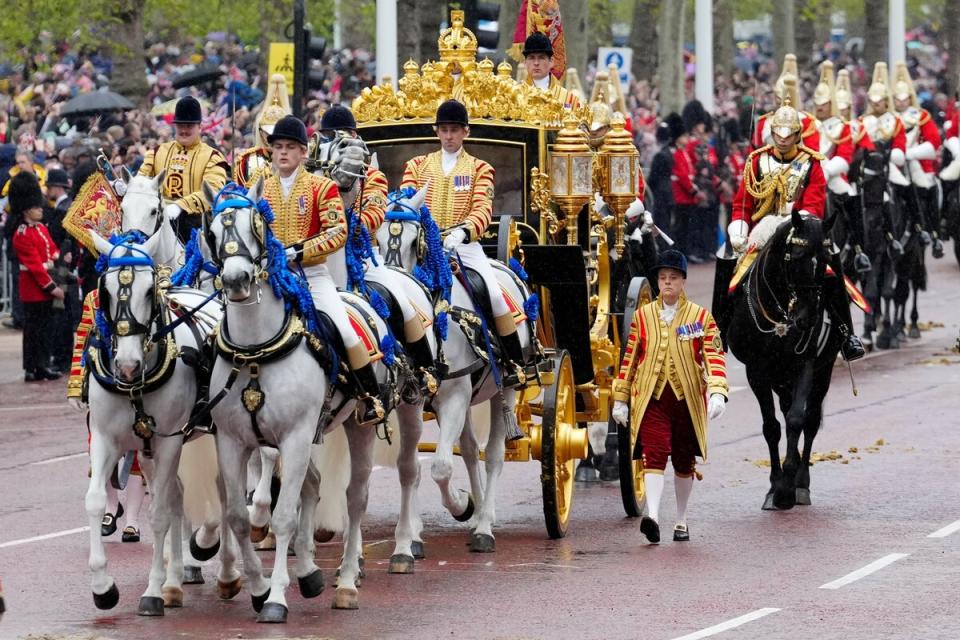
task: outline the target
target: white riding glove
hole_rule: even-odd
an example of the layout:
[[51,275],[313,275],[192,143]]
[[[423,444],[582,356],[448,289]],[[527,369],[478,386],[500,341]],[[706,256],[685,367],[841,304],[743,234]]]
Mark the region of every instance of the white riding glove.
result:
[[182,212],[181,208],[178,204],[174,203],[170,203],[164,207],[163,212],[165,218],[169,221],[174,221],[178,219]]
[[288,262],[296,262],[298,255],[298,249],[294,246],[289,246],[285,248],[285,257]]
[[749,226],[744,220],[733,220],[728,226],[727,232],[732,247],[736,252],[741,253],[745,250],[749,233]]
[[87,409],[87,404],[78,397],[68,397],[68,405],[76,411],[81,412],[85,412]]
[[643,202],[638,198],[625,210],[625,218],[629,221],[633,221],[640,216],[647,213]]
[[627,426],[629,422],[629,407],[627,403],[620,401],[616,401],[613,406],[612,415],[613,418],[616,423],[622,426]]
[[594,196],[593,211],[598,214],[602,214],[604,209],[607,205],[605,201],[599,192],[595,192]]
[[724,413],[726,405],[726,398],[721,394],[715,393],[710,396],[707,407],[709,419],[714,420],[720,418]]
[[443,243],[444,248],[449,251],[455,249],[465,242],[467,238],[466,231],[461,228],[455,228],[448,233]]
[[118,197],[122,198],[125,194],[127,190],[127,184],[121,179],[117,179],[112,182],[113,191],[114,190]]

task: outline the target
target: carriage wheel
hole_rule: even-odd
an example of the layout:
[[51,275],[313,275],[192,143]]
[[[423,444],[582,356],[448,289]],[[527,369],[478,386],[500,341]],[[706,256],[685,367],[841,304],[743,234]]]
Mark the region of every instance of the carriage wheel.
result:
[[541,480],[545,521],[549,536],[554,539],[564,537],[567,533],[573,494],[575,467],[576,460],[587,456],[587,431],[578,427],[576,416],[576,391],[571,360],[567,351],[559,351],[556,355],[554,374],[555,382],[552,386],[543,390],[543,412],[540,437]]
[[[633,460],[633,454],[638,436],[639,424],[628,427],[618,426],[618,452],[621,495],[625,511],[628,517],[639,517],[642,513],[645,491],[643,479],[643,465],[641,460]],[[652,290],[646,278],[636,277],[630,282],[623,318],[621,350],[625,346],[632,318],[636,309],[652,300]]]

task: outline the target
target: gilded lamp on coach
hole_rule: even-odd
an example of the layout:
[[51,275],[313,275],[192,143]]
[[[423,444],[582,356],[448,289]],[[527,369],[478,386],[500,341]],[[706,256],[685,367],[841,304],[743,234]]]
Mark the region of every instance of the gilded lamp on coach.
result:
[[581,209],[589,200],[593,192],[592,175],[592,153],[588,143],[586,133],[579,129],[576,117],[568,111],[563,121],[563,127],[558,134],[557,141],[550,150],[550,180],[551,196],[564,214],[567,233],[567,245],[578,245],[578,230],[577,217]]
[[601,163],[603,180],[600,186],[601,194],[612,210],[615,218],[615,247],[619,258],[623,255],[624,247],[625,211],[636,200],[641,169],[640,165],[639,152],[633,142],[631,134],[625,130],[625,119],[622,113],[616,112],[611,121],[611,129],[606,135],[597,160]]

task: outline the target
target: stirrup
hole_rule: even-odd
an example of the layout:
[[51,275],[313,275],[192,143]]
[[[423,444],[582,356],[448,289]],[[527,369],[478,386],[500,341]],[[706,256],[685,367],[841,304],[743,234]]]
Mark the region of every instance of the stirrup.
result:
[[502,383],[504,387],[512,388],[525,386],[528,379],[527,373],[525,367],[509,360],[505,365],[502,377]]
[[358,398],[358,402],[355,411],[355,418],[360,426],[368,426],[380,423],[385,420],[386,414],[382,401],[376,397],[368,394]]

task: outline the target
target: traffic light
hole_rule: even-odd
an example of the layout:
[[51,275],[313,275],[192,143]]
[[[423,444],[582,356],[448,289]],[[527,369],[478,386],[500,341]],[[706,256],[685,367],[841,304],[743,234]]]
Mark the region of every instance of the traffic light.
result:
[[304,63],[305,79],[305,89],[321,89],[326,78],[326,72],[323,66],[327,42],[326,38],[312,35],[312,31],[309,27],[305,27],[303,32],[305,57]]
[[327,45],[327,39],[313,35],[312,28],[305,20],[304,0],[294,0],[294,18],[291,26],[293,31],[286,34],[293,40],[295,49],[293,110],[295,115],[300,116],[303,109],[304,97],[307,91],[321,88],[326,78],[326,73],[323,67],[323,63]]
[[499,27],[498,20],[500,9],[500,4],[492,2],[483,2],[476,0],[467,0],[459,3],[465,14],[465,26],[471,30],[477,38],[480,52],[488,51],[492,52],[498,50],[499,38]]

